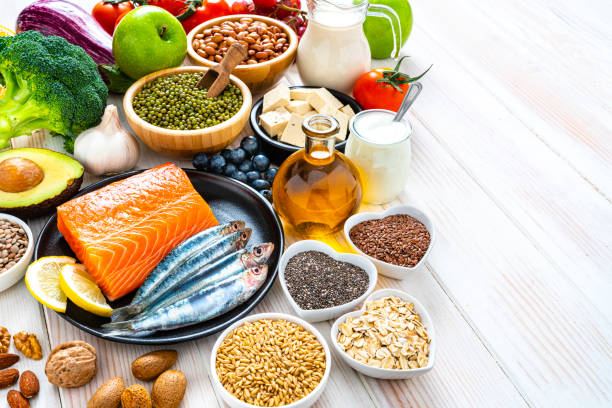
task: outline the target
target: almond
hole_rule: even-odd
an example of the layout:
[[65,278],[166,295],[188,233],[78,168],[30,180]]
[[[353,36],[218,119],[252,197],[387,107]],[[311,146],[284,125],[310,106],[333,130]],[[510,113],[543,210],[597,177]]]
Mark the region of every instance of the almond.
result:
[[0,370],[7,368],[14,364],[19,360],[19,356],[17,354],[7,353],[0,353]]
[[138,379],[145,381],[152,380],[168,369],[177,361],[178,355],[175,350],[158,350],[156,351],[150,352],[139,357],[132,362],[131,369],[134,376]]
[[152,398],[153,407],[158,408],[178,408],[184,396],[186,389],[186,376],[179,370],[167,370],[158,377],[154,383],[151,394]]
[[19,371],[16,369],[7,369],[0,371],[0,389],[6,388],[16,383],[19,376]]
[[19,380],[19,387],[22,395],[26,398],[31,398],[38,394],[40,387],[39,382],[34,372],[28,370],[23,372]]
[[30,406],[28,400],[24,398],[20,392],[15,390],[12,390],[8,392],[7,397],[7,401],[10,408],[29,408]]

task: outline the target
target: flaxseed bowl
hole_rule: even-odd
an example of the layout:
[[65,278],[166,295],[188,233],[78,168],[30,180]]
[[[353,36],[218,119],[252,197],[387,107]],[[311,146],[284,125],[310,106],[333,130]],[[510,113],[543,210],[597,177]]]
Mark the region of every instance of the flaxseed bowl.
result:
[[[282,403],[283,395],[293,394],[285,389],[278,392],[278,403],[272,406],[287,408],[306,408],[314,404],[325,388],[331,369],[331,353],[326,340],[318,330],[304,320],[287,314],[272,313],[250,315],[228,327],[217,339],[212,350],[210,364],[213,385],[226,404],[233,408],[253,408],[265,405],[256,405],[257,399],[263,400],[266,396],[261,393],[253,385],[274,381],[274,387],[283,386],[292,390],[305,386],[312,389],[300,399],[287,403]],[[290,326],[286,331],[290,333],[302,332],[300,337],[292,343],[292,347],[284,351],[277,342],[279,334],[275,333],[270,339],[266,337],[265,329],[271,327],[272,322],[285,322]],[[245,378],[238,380],[242,383],[249,381],[254,384],[245,392],[241,387],[239,394],[252,398],[253,404],[244,401],[233,394],[223,385],[218,368],[227,383],[227,376]],[[300,364],[295,364],[288,369],[279,366],[272,369],[271,365],[284,362],[274,354],[282,355],[283,361],[294,349],[296,344],[305,344],[306,352],[296,353],[298,358],[305,360]],[[240,351],[238,346],[224,343],[226,339],[230,341],[240,341],[247,346],[248,350],[261,349],[269,353],[268,358],[263,361],[248,355],[236,358]],[[261,327],[253,327],[252,334],[245,338],[244,331],[236,330],[262,321]],[[277,368],[284,375],[275,382],[274,375]],[[321,376],[320,380],[315,383],[311,380]],[[324,358],[324,369],[320,369]]]

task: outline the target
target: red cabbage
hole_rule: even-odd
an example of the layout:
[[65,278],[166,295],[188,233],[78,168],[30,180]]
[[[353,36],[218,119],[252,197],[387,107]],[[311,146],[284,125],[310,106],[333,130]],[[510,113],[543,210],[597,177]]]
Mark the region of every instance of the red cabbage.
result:
[[64,0],[39,0],[21,11],[17,20],[17,32],[32,30],[38,31],[45,35],[56,35],[64,38],[70,43],[82,47],[92,58],[98,64],[115,64],[112,52],[112,38],[99,24],[90,13],[74,3]]

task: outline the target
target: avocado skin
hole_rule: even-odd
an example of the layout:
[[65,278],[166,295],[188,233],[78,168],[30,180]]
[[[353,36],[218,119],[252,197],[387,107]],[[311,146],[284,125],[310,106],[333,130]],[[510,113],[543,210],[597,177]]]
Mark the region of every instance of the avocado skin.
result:
[[32,218],[44,215],[56,209],[56,207],[71,199],[79,190],[83,180],[83,175],[77,179],[73,179],[73,182],[59,194],[53,197],[47,199],[39,203],[22,207],[16,207],[8,208],[0,207],[0,212],[10,214],[23,219]]

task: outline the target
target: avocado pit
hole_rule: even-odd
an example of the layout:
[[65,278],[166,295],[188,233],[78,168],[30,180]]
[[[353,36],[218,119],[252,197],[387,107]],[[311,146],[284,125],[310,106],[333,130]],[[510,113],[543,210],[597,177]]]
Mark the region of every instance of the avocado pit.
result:
[[11,193],[18,193],[29,190],[41,183],[44,177],[44,173],[41,167],[31,160],[23,157],[11,157],[0,162],[0,190]]

